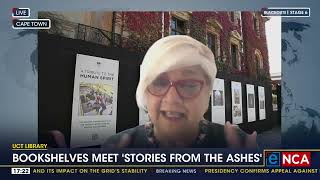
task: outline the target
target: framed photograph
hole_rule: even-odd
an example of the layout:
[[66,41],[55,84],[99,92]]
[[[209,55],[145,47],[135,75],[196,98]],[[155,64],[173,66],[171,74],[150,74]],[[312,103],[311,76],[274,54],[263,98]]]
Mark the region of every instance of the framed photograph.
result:
[[258,90],[259,106],[259,112],[260,118],[258,119],[262,120],[266,119],[265,101],[265,91],[264,87],[258,86]]
[[211,102],[212,122],[218,123],[224,125],[225,123],[225,84],[223,79],[216,78],[214,81],[213,86],[213,90],[211,96]]
[[256,116],[255,99],[255,92],[254,85],[248,84],[246,85],[247,95],[247,110],[248,118],[248,122],[251,122],[256,121]]
[[238,124],[243,123],[242,112],[242,91],[241,84],[242,83],[238,82],[231,81],[231,85],[232,101],[232,120],[233,124]]
[[213,90],[212,97],[213,102],[213,106],[224,106],[224,92],[221,90]]

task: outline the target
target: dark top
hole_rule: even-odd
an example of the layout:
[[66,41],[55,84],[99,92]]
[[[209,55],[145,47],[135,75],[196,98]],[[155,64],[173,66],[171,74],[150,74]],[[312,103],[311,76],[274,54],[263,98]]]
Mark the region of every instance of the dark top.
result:
[[[138,126],[121,132],[114,135],[107,139],[105,143],[102,146],[102,148],[112,148],[116,147],[123,135],[128,134],[130,138],[129,145],[123,148],[159,148],[159,143],[155,137],[153,131],[153,125],[150,121],[144,125]],[[201,120],[199,123],[199,135],[189,148],[226,148],[227,146],[224,133],[224,126],[219,124],[213,123],[206,120]]]

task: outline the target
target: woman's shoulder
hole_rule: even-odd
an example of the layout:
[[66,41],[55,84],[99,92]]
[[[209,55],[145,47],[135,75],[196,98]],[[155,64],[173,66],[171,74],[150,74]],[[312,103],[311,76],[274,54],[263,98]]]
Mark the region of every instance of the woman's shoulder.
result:
[[143,124],[123,131],[111,136],[103,143],[101,147],[104,148],[127,148],[142,147],[147,144],[146,130]]
[[211,122],[207,120],[202,120],[200,123],[200,133],[203,133],[204,138],[201,146],[208,148],[225,148],[227,145],[225,137],[224,129],[224,125],[219,124],[217,123]]
[[200,127],[203,131],[208,132],[206,131],[213,132],[218,135],[222,133],[224,133],[224,125],[216,123],[206,120],[202,120],[200,123]]

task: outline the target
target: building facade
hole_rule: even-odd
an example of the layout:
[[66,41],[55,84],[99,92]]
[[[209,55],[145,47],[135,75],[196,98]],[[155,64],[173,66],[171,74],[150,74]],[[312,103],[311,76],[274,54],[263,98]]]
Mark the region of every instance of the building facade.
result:
[[[57,26],[68,26],[56,29],[63,30],[60,34],[69,37],[89,41],[110,46],[116,46],[143,53],[157,40],[164,36],[181,34],[188,35],[198,40],[208,46],[212,51],[215,56],[218,69],[219,72],[239,75],[258,80],[262,82],[270,81],[268,54],[265,29],[265,23],[268,19],[261,16],[261,12],[245,12],[235,11],[225,12],[221,11],[203,12],[171,12],[93,12],[61,13],[49,14],[54,17],[53,26],[56,21]],[[56,33],[54,27],[51,33]],[[49,16],[44,14],[43,16]]]
[[[40,89],[46,89],[38,92],[56,91],[61,92],[51,97],[50,104],[41,106],[39,118],[46,122],[49,116],[45,110],[59,107],[61,112],[65,112],[63,116],[59,113],[61,127],[67,130],[63,133],[68,133],[70,111],[73,98],[61,98],[65,97],[73,97],[73,88],[72,83],[75,76],[74,71],[76,60],[76,55],[80,54],[111,59],[119,61],[119,77],[118,107],[124,107],[117,110],[117,132],[139,125],[140,112],[136,105],[135,92],[139,79],[140,65],[145,53],[154,42],[165,36],[182,34],[191,36],[208,46],[214,54],[218,70],[217,78],[224,80],[223,91],[224,103],[223,112],[219,112],[225,115],[224,121],[237,122],[244,131],[249,132],[255,131],[260,132],[268,130],[279,124],[280,118],[274,119],[275,115],[272,111],[272,93],[269,69],[268,53],[265,29],[265,23],[268,19],[261,16],[260,12],[192,12],[185,12],[39,12],[39,18],[46,18],[51,19],[51,30],[40,30],[38,35],[39,49],[39,61],[42,66],[39,76],[42,82],[51,82],[49,74],[54,74],[59,67],[59,76],[65,81],[64,86],[57,89],[49,83],[40,83]],[[232,87],[233,82],[239,82],[241,90],[237,97],[242,97],[242,103],[237,105],[238,109],[236,115],[233,100],[233,92],[238,92]],[[248,115],[254,114],[248,110],[249,105],[247,84],[253,87],[254,108],[250,107],[255,113],[254,123]],[[214,104],[213,102],[204,116],[207,120],[214,122],[216,117],[212,115]],[[265,97],[260,99],[259,87],[264,88]],[[42,99],[44,104],[49,101],[46,92]],[[235,121],[239,116],[239,108],[242,121]],[[62,101],[65,106],[60,107]],[[41,126],[48,126],[45,122]]]
[[164,36],[181,34],[188,35],[200,41],[208,46],[212,51],[216,58],[217,65],[219,71],[229,73],[242,75],[263,81],[270,80],[268,54],[265,29],[265,23],[268,19],[261,16],[261,12],[244,12],[236,11],[232,12],[115,12],[114,33],[119,34],[126,39],[121,46],[128,48],[132,48],[137,51],[145,51],[150,47],[152,43]]

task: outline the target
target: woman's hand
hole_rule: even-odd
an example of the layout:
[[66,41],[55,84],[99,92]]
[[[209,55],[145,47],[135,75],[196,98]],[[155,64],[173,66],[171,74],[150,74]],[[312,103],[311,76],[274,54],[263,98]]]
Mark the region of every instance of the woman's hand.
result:
[[49,134],[49,138],[53,140],[51,142],[49,139],[49,146],[52,147],[62,148],[66,148],[67,146],[64,134],[61,131],[57,130],[52,130],[47,134]]
[[116,142],[116,144],[112,144],[108,146],[111,148],[127,148],[130,144],[132,140],[132,138],[130,134],[124,133],[126,134],[124,134],[120,137],[119,141]]
[[257,136],[257,132],[255,131],[250,135],[251,134],[247,134],[244,132],[236,125],[231,124],[228,120],[227,123],[225,125],[225,135],[228,145],[228,147],[233,148],[255,149],[258,147],[257,144],[256,140]]

